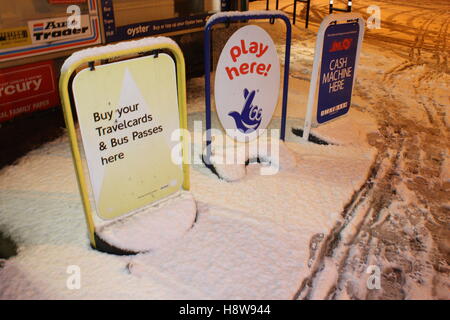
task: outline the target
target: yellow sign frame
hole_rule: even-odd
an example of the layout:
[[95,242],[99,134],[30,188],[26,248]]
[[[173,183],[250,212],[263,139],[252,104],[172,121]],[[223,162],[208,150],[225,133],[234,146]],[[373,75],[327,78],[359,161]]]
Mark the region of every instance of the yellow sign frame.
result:
[[89,198],[87,185],[82,163],[72,111],[72,106],[70,91],[71,80],[76,73],[81,68],[87,68],[92,62],[112,59],[117,60],[121,58],[127,58],[131,59],[138,56],[139,53],[155,51],[167,51],[171,53],[175,60],[176,67],[179,116],[181,135],[182,153],[183,189],[190,190],[190,177],[188,159],[188,139],[185,135],[187,131],[186,81],[184,56],[180,48],[173,42],[160,42],[153,44],[145,44],[131,48],[119,49],[116,51],[91,55],[81,58],[62,71],[59,83],[59,87],[66,126],[68,131],[72,154],[80,193],[88,229],[90,242],[94,248],[96,248],[95,233],[95,226],[93,216],[93,212]]

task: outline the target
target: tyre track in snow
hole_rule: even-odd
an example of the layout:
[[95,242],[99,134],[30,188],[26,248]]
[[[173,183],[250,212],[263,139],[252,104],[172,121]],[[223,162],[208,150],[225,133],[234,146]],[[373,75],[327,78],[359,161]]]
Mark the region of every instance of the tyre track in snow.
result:
[[[409,297],[441,297],[437,293],[450,289],[448,247],[444,244],[450,239],[448,210],[442,207],[442,199],[450,198],[450,187],[438,179],[445,155],[440,151],[450,148],[448,141],[448,128],[445,123],[443,106],[433,101],[433,90],[425,81],[435,80],[440,74],[427,74],[426,70],[413,83],[415,98],[427,114],[429,124],[423,126],[399,112],[400,107],[409,108],[393,94],[392,89],[402,77],[422,64],[445,73],[448,69],[445,58],[447,54],[448,12],[440,12],[427,17],[418,30],[418,34],[413,43],[401,42],[409,52],[409,59],[385,73],[383,81],[383,93],[372,98],[376,103],[366,110],[374,115],[380,126],[380,134],[369,137],[369,142],[380,151],[367,181],[354,195],[342,213],[343,221],[339,221],[326,237],[322,236],[312,247],[311,273],[302,283],[294,299],[339,299],[343,298],[360,299],[403,299]],[[368,290],[363,280],[367,278],[366,270],[369,265],[379,266],[382,276],[382,290]],[[434,63],[422,55],[424,49],[435,54]],[[430,31],[430,27],[444,19],[438,33]],[[434,46],[426,45],[426,38],[432,36]],[[359,87],[358,93],[362,96],[371,95]]]
[[[366,266],[372,263],[382,267],[385,290],[381,292],[358,288],[361,292],[356,292],[356,298],[393,298],[398,299],[405,298],[415,288],[432,288],[426,297],[435,297],[440,287],[448,290],[448,253],[445,243],[448,238],[448,210],[443,209],[440,202],[449,197],[449,188],[438,179],[443,160],[442,150],[448,150],[448,128],[442,118],[439,107],[433,99],[432,91],[424,82],[436,75],[431,75],[424,72],[414,83],[415,98],[424,109],[429,119],[429,126],[424,126],[402,116],[401,112],[382,114],[387,111],[396,109],[402,102],[392,98],[385,99],[378,97],[381,101],[385,100],[390,106],[377,115],[378,121],[388,128],[394,128],[394,132],[401,132],[400,138],[404,141],[400,149],[393,144],[396,139],[384,135],[383,143],[396,151],[402,165],[400,170],[396,169],[391,174],[401,177],[395,184],[398,188],[406,187],[412,196],[409,200],[403,199],[406,203],[396,201],[400,208],[387,208],[382,222],[375,218],[373,223],[365,223],[371,231],[367,237],[359,239],[360,248],[373,249],[371,253],[363,254],[355,250],[352,258],[345,263],[347,267],[341,270],[340,279],[328,296],[330,298],[341,298],[343,287],[347,284],[347,291],[356,291],[349,288],[352,279],[365,276],[363,270],[355,270],[355,261],[364,261]],[[397,78],[418,66],[406,61],[386,76],[385,92],[389,93]],[[407,226],[414,232],[397,237],[398,243],[390,241],[384,232],[391,229],[391,235],[397,233],[401,235],[403,226]],[[416,46],[420,47],[423,42],[419,39]],[[401,225],[395,224],[395,220],[402,221]],[[444,250],[440,248],[444,242]],[[380,232],[373,233],[377,228]]]
[[[379,239],[373,231],[373,228],[377,225],[383,224],[386,219],[385,213],[394,202],[399,201],[397,187],[398,179],[401,175],[400,169],[401,163],[401,155],[404,150],[404,141],[401,137],[401,128],[396,128],[393,130],[387,130],[381,134],[386,139],[392,141],[387,149],[381,150],[378,165],[380,169],[374,180],[374,186],[366,201],[365,205],[360,208],[366,211],[363,217],[363,221],[351,237],[350,241],[341,244],[338,252],[342,251],[343,253],[338,265],[339,271],[339,276],[335,284],[331,287],[326,296],[329,299],[335,299],[340,298],[344,295],[353,299],[363,299],[367,294],[367,289],[359,283],[356,279],[363,279],[368,266],[373,265],[382,266],[382,263],[372,258],[378,256],[380,252],[380,243],[385,239]],[[404,298],[404,294],[402,291],[397,294],[396,298]]]
[[[420,149],[424,150],[429,142],[425,139],[416,139],[417,132],[426,132],[430,128],[417,126],[410,120],[401,118],[399,113],[393,112],[386,116],[386,111],[396,108],[384,108],[377,116],[393,124],[380,128],[380,136],[373,136],[371,143],[378,148],[379,154],[368,181],[355,195],[343,213],[344,223],[338,223],[324,243],[310,276],[305,280],[295,298],[308,299],[336,299],[347,297],[354,299],[374,298],[381,299],[401,299],[406,298],[412,282],[417,282],[417,286],[431,286],[436,268],[441,268],[447,276],[448,263],[441,261],[430,242],[432,235],[424,227],[430,217],[434,221],[429,205],[429,197],[422,195],[423,189],[431,187],[439,193],[440,184],[434,185],[423,181],[428,169],[421,164],[425,159],[420,159]],[[360,279],[364,279],[368,265],[380,266],[383,277],[383,290],[373,292],[362,286]],[[402,199],[398,191],[406,187],[411,190],[409,199]],[[431,182],[437,164],[443,159],[437,159],[434,172],[427,173]],[[338,274],[337,280],[331,282],[329,274]],[[402,231],[404,225],[413,231],[409,234]],[[394,123],[394,118],[403,120]],[[446,226],[444,221],[439,227]],[[419,201],[412,200],[415,196]],[[408,288],[404,288],[408,282]]]
[[[433,82],[440,77],[439,72],[447,72],[446,58],[449,11],[414,5],[415,9],[402,11],[406,16],[407,25],[382,21],[383,32],[379,34],[366,32],[366,40],[370,43],[383,43],[383,47],[407,59],[385,73],[380,82],[382,92],[375,94],[366,88],[357,85],[355,89],[357,95],[373,100],[365,111],[371,113],[379,123],[379,134],[369,136],[369,143],[378,149],[378,155],[366,182],[353,196],[342,212],[342,219],[336,223],[329,235],[317,234],[310,240],[310,273],[302,282],[293,299],[401,299],[415,297],[442,297],[442,291],[450,292],[449,273],[449,251],[444,242],[450,240],[448,212],[441,204],[442,200],[450,197],[450,188],[438,179],[444,157],[441,151],[448,147],[448,129],[445,125],[445,105],[439,105],[434,101]],[[418,123],[399,110],[409,109],[409,104],[397,96],[402,91],[401,82],[410,74],[419,75],[413,82],[414,97],[426,113],[429,123]],[[369,276],[366,272],[369,265],[379,266],[382,276],[382,290],[367,290],[365,279]],[[313,6],[311,10],[313,17],[322,17],[324,8]],[[366,17],[366,7],[363,2],[358,10]],[[427,69],[420,71],[421,65],[439,73],[431,75]],[[419,14],[410,15],[414,10],[421,10]],[[399,17],[400,22],[405,22],[405,17]],[[414,40],[407,38],[415,34]]]
[[[430,72],[426,70],[412,83],[415,99],[422,107],[426,113],[429,121],[429,127],[420,127],[416,124],[409,125],[416,128],[415,132],[422,135],[418,149],[422,151],[421,161],[411,170],[415,177],[408,177],[409,188],[415,192],[420,205],[425,205],[428,215],[425,225],[428,230],[428,236],[432,238],[437,248],[437,252],[431,253],[430,259],[436,271],[433,282],[433,292],[439,281],[435,279],[440,277],[439,273],[443,273],[445,278],[449,275],[449,253],[447,241],[450,235],[449,228],[448,209],[443,208],[441,201],[450,197],[450,192],[448,184],[439,180],[439,174],[442,170],[445,154],[450,149],[449,138],[449,128],[444,116],[448,105],[437,103],[433,85],[439,77],[445,77],[448,72],[448,61],[447,40],[450,15],[448,11],[436,15],[425,24],[415,45],[419,53],[427,36],[427,31],[433,22],[441,24],[439,31],[434,39],[434,49],[431,58],[419,56],[416,63],[405,63],[406,68],[398,68],[388,76],[388,84],[394,84],[397,78],[401,78],[403,71],[417,71],[419,62],[423,67],[438,70],[438,72]],[[433,21],[437,17],[441,18],[437,21]],[[417,58],[412,55],[411,60]],[[449,286],[447,281],[447,290]]]
[[448,72],[448,56],[447,41],[447,37],[449,32],[448,28],[449,30],[450,18],[449,20],[448,18],[446,23],[442,25],[439,33],[438,38],[439,39],[436,45],[435,54],[436,52],[437,66],[442,67],[444,72]]
[[[351,200],[345,207],[342,213],[343,220],[338,222],[322,246],[320,255],[309,277],[305,280],[295,298],[308,299],[338,299],[337,293],[342,290],[348,277],[349,269],[357,269],[360,273],[364,272],[367,258],[359,258],[363,263],[354,263],[355,258],[352,250],[358,245],[363,248],[370,248],[370,238],[367,233],[368,226],[378,222],[381,216],[380,212],[389,206],[395,196],[396,192],[392,178],[398,176],[398,172],[400,150],[393,153],[384,149],[384,153],[380,153],[377,157],[366,182],[354,195]],[[338,274],[336,281],[329,282],[329,274]],[[354,296],[350,298],[360,298]]]
[[[405,4],[408,8],[414,8],[416,9],[406,10],[390,14],[389,13],[390,6],[394,9],[399,9],[399,0],[394,3],[385,4],[379,1],[376,4],[380,6],[382,15],[381,26],[381,30],[366,30],[365,37],[365,41],[378,42],[385,46],[393,48],[397,46],[410,48],[409,57],[416,55],[416,50],[418,51],[417,56],[421,56],[421,51],[434,52],[435,43],[427,41],[425,35],[433,37],[439,33],[428,28],[436,24],[436,20],[439,16],[448,14],[449,9],[442,4],[442,10],[437,10],[433,7],[419,6],[415,6],[409,3]],[[369,16],[367,9],[368,5],[363,3],[358,3],[357,6],[353,6],[353,11],[361,14],[367,19]],[[398,17],[397,22],[391,21],[394,17]],[[406,17],[401,17],[402,13]],[[383,17],[386,13],[387,18]],[[416,11],[420,12],[411,14]],[[397,54],[400,51],[396,50]]]
[[[436,15],[426,22],[426,27],[421,29],[420,38],[412,49],[411,52],[412,52],[410,60],[412,61],[417,60],[417,63],[425,63],[429,66],[444,73],[448,72],[448,60],[447,41],[448,29],[450,21],[450,12],[444,12]],[[423,89],[423,83],[430,79],[435,75],[431,74],[425,74],[424,76],[415,80],[413,86],[416,96],[419,98],[419,102],[427,114],[430,124],[437,126],[446,134],[445,106],[438,105]],[[422,57],[421,53],[427,32],[432,22],[435,22],[436,17],[441,17],[438,22],[442,22],[434,42],[435,44],[432,53],[431,59],[427,59],[426,57]],[[417,49],[419,54],[416,58],[414,55],[414,49]],[[413,67],[416,65],[412,63],[409,67]],[[428,88],[429,92],[432,88]]]
[[[311,299],[314,288],[317,286],[317,281],[325,267],[325,259],[328,257],[333,257],[334,253],[341,244],[341,235],[352,222],[356,215],[371,192],[373,187],[373,182],[372,182],[378,171],[378,165],[376,164],[371,168],[369,176],[364,185],[356,192],[355,192],[350,201],[345,207],[341,215],[342,220],[336,223],[332,230],[320,247],[318,256],[316,257],[315,251],[309,255],[317,260],[313,263],[310,259],[310,265],[312,265],[310,276],[304,279],[299,289],[294,296],[294,299]],[[320,242],[320,241],[314,243],[309,247],[316,249]],[[319,240],[323,239],[323,234],[319,239]]]
[[397,6],[417,9],[424,10],[443,9],[447,9],[448,11],[448,0],[435,0],[431,1],[431,3],[420,0],[412,1],[414,0],[393,0],[395,1],[387,0],[377,0],[377,2],[384,3],[385,7],[392,6],[392,5]]
[[[446,12],[438,12],[440,13],[432,14],[428,15],[429,18],[427,18],[424,24],[422,24],[411,48],[409,55],[411,60],[419,62],[423,59],[422,55],[422,51],[425,47],[429,49],[435,53],[436,47],[432,43],[426,46],[425,45],[425,41],[428,36],[432,35],[429,30],[432,25],[436,23],[437,18],[444,16],[444,23],[448,19],[445,19],[448,15]],[[437,43],[439,40],[439,33],[434,42]],[[417,55],[415,54],[417,49]]]

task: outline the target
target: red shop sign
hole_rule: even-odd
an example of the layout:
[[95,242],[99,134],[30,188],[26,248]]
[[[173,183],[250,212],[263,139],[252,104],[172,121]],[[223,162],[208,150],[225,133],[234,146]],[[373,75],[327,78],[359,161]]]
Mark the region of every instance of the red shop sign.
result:
[[39,110],[47,109],[56,106],[60,104],[53,61],[44,61],[10,68],[0,69],[0,122],[9,120],[21,114],[33,112]]

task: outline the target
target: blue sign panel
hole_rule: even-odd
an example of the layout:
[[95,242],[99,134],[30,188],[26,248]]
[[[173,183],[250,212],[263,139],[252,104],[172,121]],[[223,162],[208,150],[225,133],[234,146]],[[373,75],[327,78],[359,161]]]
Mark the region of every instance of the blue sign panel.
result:
[[324,38],[318,98],[317,123],[324,123],[347,113],[350,108],[355,67],[357,56],[358,42],[360,30],[358,22],[351,22],[353,23],[333,24],[328,27],[325,32]]

